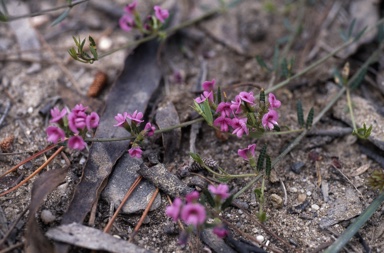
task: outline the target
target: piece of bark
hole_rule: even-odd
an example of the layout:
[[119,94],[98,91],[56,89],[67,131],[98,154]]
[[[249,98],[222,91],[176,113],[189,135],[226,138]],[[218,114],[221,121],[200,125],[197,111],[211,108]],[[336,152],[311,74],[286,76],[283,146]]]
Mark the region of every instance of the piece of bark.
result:
[[168,171],[163,164],[158,164],[150,168],[147,167],[142,164],[141,168],[136,172],[154,184],[158,188],[160,189],[168,195],[174,198],[180,196],[184,196],[189,193],[193,191],[193,189],[189,187],[176,176]]
[[[160,83],[161,72],[155,59],[158,47],[158,43],[154,41],[139,45],[126,59],[124,69],[110,93],[107,100],[104,114],[100,119],[100,123],[95,135],[96,138],[116,138],[129,136],[128,132],[122,128],[113,126],[115,122],[114,117],[117,113],[121,113],[127,111],[132,113],[136,110],[145,112],[148,102]],[[127,151],[130,141],[109,142],[97,142],[93,143],[90,149],[89,157],[85,166],[83,176],[75,191],[73,199],[67,211],[63,216],[62,220],[62,224],[68,224],[74,222],[82,222],[90,211],[93,205],[97,199],[117,160]],[[67,252],[69,247],[63,247],[57,244],[57,248],[58,252]]]
[[74,245],[80,247],[95,250],[99,250],[111,252],[116,253],[150,253],[151,251],[141,248],[136,245],[126,241],[119,239],[100,230],[82,225],[77,223],[74,223],[66,225],[61,225],[57,227],[50,229],[46,234],[47,237],[54,240]]
[[[172,102],[168,102],[159,107],[156,114],[156,123],[160,130],[166,128],[180,124],[179,116]],[[181,133],[181,129],[177,128],[167,132],[162,133],[163,145],[165,150],[164,155],[164,163],[168,163],[172,161],[174,157],[176,152],[180,151]]]
[[[139,175],[135,172],[140,169],[141,159],[133,158],[126,152],[116,165],[107,185],[102,195],[109,203],[113,203],[116,209],[118,207],[128,190]],[[142,180],[133,192],[122,208],[121,212],[126,214],[139,212],[145,210],[150,200],[152,195],[156,190],[155,186],[146,180]],[[150,211],[157,209],[161,204],[161,196],[158,194],[151,207]]]
[[69,167],[69,166],[58,169],[51,170],[46,172],[36,179],[33,185],[31,196],[31,202],[29,206],[29,210],[28,219],[26,226],[25,239],[25,253],[40,253],[42,252],[47,253],[55,252],[53,250],[53,246],[49,240],[45,237],[40,227],[35,218],[36,213],[44,201],[45,197],[57,187],[60,183],[64,181]]
[[209,246],[214,252],[221,252],[234,253],[237,251],[235,251],[225,243],[223,239],[220,238],[214,234],[212,229],[204,229],[200,235],[201,238],[203,242]]

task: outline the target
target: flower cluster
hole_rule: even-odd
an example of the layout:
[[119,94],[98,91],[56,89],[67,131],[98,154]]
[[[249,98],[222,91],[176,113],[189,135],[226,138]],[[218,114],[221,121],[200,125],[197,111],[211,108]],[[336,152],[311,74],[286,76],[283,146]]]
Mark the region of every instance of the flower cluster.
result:
[[202,84],[203,92],[200,96],[195,99],[195,109],[204,116],[204,104],[207,100],[210,110],[215,112],[215,118],[213,122],[214,126],[219,127],[222,132],[228,132],[231,126],[233,134],[240,138],[244,135],[249,135],[250,132],[258,132],[266,130],[274,130],[278,125],[278,112],[275,110],[281,106],[281,102],[277,100],[274,94],[269,93],[268,98],[268,102],[263,101],[263,95],[258,104],[252,92],[243,91],[236,95],[234,101],[219,101],[220,93],[215,97],[214,87],[215,85],[215,79],[210,81],[206,81]]
[[56,107],[50,110],[52,118],[49,123],[57,124],[49,126],[46,130],[48,137],[47,139],[49,142],[56,143],[63,141],[68,137],[68,147],[79,150],[83,150],[86,146],[84,139],[85,135],[87,131],[91,132],[98,126],[99,122],[99,116],[96,112],[92,112],[89,114],[86,113],[87,107],[85,107],[81,104],[77,104],[69,113],[65,107],[61,111]]
[[[213,226],[206,223],[207,219],[207,210],[202,204],[198,203],[199,195],[198,191],[195,191],[187,195],[184,202],[179,198],[175,198],[171,206],[166,207],[166,215],[172,218],[175,223],[180,219],[186,224],[190,226],[187,229],[187,233],[180,236],[179,243],[181,244],[185,244],[188,238],[188,236],[192,231],[204,226]],[[220,208],[220,206],[229,196],[228,189],[228,185],[221,184],[216,187],[212,185],[209,186],[208,189],[214,197],[215,204],[215,208]],[[213,231],[218,237],[223,238],[228,234],[228,232],[223,225],[220,220],[215,219]]]
[[143,113],[136,110],[132,115],[124,111],[122,114],[118,113],[115,117],[116,122],[115,127],[122,127],[128,131],[131,135],[136,136],[136,138],[131,147],[128,151],[131,157],[141,158],[143,152],[139,146],[139,142],[146,136],[150,137],[154,135],[156,129],[151,123],[147,123],[142,131],[138,130],[140,125],[145,120],[142,120],[143,116]]
[[169,16],[169,10],[163,9],[159,6],[154,6],[154,15],[148,16],[143,22],[140,17],[138,12],[136,11],[137,1],[132,2],[132,3],[125,6],[123,16],[120,18],[119,23],[121,29],[128,32],[135,28],[136,29],[140,30],[143,34],[147,34],[158,30],[166,20]]

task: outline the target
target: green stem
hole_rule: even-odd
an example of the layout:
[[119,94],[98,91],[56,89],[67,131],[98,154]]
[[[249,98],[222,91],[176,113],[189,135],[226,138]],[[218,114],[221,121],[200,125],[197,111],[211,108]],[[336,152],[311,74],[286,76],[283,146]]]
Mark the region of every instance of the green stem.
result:
[[71,8],[81,3],[89,1],[90,0],[80,0],[69,4],[60,6],[44,10],[37,12],[27,14],[18,16],[9,16],[5,17],[8,19],[5,22],[13,21],[19,19],[30,17],[38,16],[48,12],[50,12],[65,8]]
[[[200,118],[193,120],[177,125],[155,131],[155,134],[166,132],[175,129],[180,128],[194,124],[200,122],[204,120],[203,118]],[[85,141],[96,142],[101,142],[120,141],[124,141],[136,138],[136,136],[125,136],[127,137],[113,138],[86,138]]]
[[237,198],[243,193],[254,185],[254,183],[255,183],[264,175],[261,173],[258,175],[252,180],[244,187],[234,195],[233,200]]
[[347,86],[346,90],[346,94],[348,107],[350,112],[351,120],[353,128],[353,132],[356,132],[357,131],[356,124],[354,116],[352,104],[351,99],[349,86],[348,88]]
[[369,219],[381,205],[384,201],[384,192],[382,192],[369,206],[355,221],[354,223],[350,225],[338,239],[328,248],[323,252],[326,253],[333,253],[340,252],[340,251],[349,241],[357,232]]
[[265,182],[265,177],[263,177],[262,180],[261,192],[260,201],[259,210],[259,214],[262,214],[263,212],[263,208],[265,200],[264,196]]
[[276,132],[269,132],[263,133],[266,135],[283,135],[287,134],[296,133],[302,132],[306,129],[294,129],[296,130],[291,130]]

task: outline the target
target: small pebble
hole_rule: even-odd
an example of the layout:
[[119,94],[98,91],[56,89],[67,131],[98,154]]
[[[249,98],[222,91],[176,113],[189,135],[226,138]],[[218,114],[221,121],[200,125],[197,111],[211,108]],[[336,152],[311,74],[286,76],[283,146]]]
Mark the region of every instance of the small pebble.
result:
[[307,194],[298,194],[298,195],[297,199],[298,203],[303,203],[305,201],[307,196],[305,195]]
[[308,191],[306,192],[307,196],[311,196],[312,194],[312,192],[310,191]]
[[83,165],[86,161],[87,160],[83,157],[82,157],[79,162],[80,165]]
[[314,204],[312,205],[311,206],[312,209],[317,211],[318,210],[321,208],[316,204]]
[[276,194],[272,194],[271,193],[270,198],[274,207],[277,208],[281,207],[283,203],[283,199],[278,195]]
[[52,222],[56,219],[56,216],[52,214],[53,213],[49,210],[46,210],[46,209],[41,212],[41,220],[46,224],[48,224]]
[[33,111],[33,107],[29,107],[27,111],[30,115]]
[[289,191],[293,193],[299,192],[297,191],[299,190],[295,187],[291,187]]
[[258,235],[257,234],[256,239],[260,244],[264,241],[264,236],[260,235]]

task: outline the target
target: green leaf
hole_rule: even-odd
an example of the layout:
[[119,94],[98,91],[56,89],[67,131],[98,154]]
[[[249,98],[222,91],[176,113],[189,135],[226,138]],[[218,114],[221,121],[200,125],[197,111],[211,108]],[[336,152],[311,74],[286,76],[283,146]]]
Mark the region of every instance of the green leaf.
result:
[[200,105],[201,107],[203,112],[203,116],[207,122],[208,124],[208,125],[212,126],[213,124],[213,117],[211,109],[209,103],[208,99],[207,99],[201,104]]
[[367,26],[365,27],[355,36],[354,41],[356,41],[360,39],[367,29],[368,27]]
[[269,178],[271,172],[272,166],[271,160],[268,154],[266,154],[266,168],[265,172],[266,170],[266,174]]
[[230,206],[233,200],[234,196],[234,194],[230,196],[222,203],[221,208],[221,210],[224,210]]
[[209,192],[207,188],[203,188],[202,190],[207,201],[211,207],[215,207],[215,202],[210,192]]
[[257,169],[258,171],[262,171],[264,166],[264,160],[266,155],[267,145],[264,145],[261,150],[258,158],[257,165]]
[[311,127],[313,122],[314,114],[314,108],[311,108],[308,114],[306,124],[306,129],[312,128]]
[[222,101],[222,94],[220,86],[219,85],[217,90],[216,97],[216,104],[220,104]]
[[256,188],[254,191],[255,196],[258,201],[260,202],[261,197],[262,199],[262,194],[263,194],[261,189],[260,188]]
[[277,132],[280,132],[281,130],[279,126],[275,124],[273,124],[274,126],[273,130]]
[[267,220],[267,216],[266,212],[262,211],[258,213],[257,212],[257,216],[260,222],[265,222]]
[[199,115],[204,116],[204,114],[199,104],[194,100],[194,104],[193,108],[197,113],[198,111]]
[[68,15],[70,10],[70,8],[67,9],[58,17],[51,23],[51,26],[54,26],[58,24],[64,20]]
[[97,60],[98,58],[98,54],[96,50],[96,48],[92,47],[90,47],[90,50],[93,56],[94,60]]
[[265,92],[263,88],[260,93],[259,98],[260,102],[266,103],[265,102]]
[[261,56],[257,55],[259,56],[256,56],[256,59],[261,68],[267,70],[268,72],[272,71],[270,67],[268,66],[267,65],[263,59],[262,60]]
[[254,132],[252,131],[251,133],[250,131],[248,136],[251,138],[256,138],[258,139],[262,137],[265,131],[264,130],[263,128],[261,131],[258,130]]
[[200,165],[204,165],[204,163],[200,156],[196,153],[194,153],[190,152],[189,154],[195,162],[196,162]]
[[297,113],[297,117],[298,121],[300,127],[303,127],[304,125],[304,120],[303,111],[302,104],[300,100],[298,100],[296,104]]
[[355,130],[354,130],[352,134],[362,139],[366,139],[369,138],[370,135],[372,130],[372,125],[367,129],[366,125],[364,122],[363,127],[359,128]]
[[365,76],[367,72],[368,67],[364,67],[364,68],[360,70],[357,77],[351,82],[349,87],[352,89],[354,89],[358,87],[364,79]]
[[286,58],[284,58],[281,63],[281,67],[282,75],[284,78],[288,78],[290,74],[289,72],[290,72],[288,68],[288,64]]

